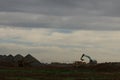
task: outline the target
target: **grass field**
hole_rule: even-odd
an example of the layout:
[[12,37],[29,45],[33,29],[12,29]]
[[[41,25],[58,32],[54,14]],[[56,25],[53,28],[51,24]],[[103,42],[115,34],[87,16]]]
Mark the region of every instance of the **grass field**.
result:
[[120,80],[120,72],[100,72],[90,69],[77,68],[65,67],[66,68],[62,67],[49,67],[33,68],[18,68],[12,67],[14,68],[0,68],[0,80]]

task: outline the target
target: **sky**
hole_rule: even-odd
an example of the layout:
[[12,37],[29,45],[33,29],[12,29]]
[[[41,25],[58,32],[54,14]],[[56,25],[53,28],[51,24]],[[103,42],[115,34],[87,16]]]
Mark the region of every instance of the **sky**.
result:
[[120,0],[0,0],[0,54],[2,55],[6,55],[10,54],[14,55],[19,54],[25,55],[30,54],[37,58],[40,62],[50,63],[51,62],[70,62],[79,61],[81,56],[83,53],[88,55],[92,57],[91,58],[95,59],[99,62],[119,62],[120,60],[120,27],[120,4],[119,6]]

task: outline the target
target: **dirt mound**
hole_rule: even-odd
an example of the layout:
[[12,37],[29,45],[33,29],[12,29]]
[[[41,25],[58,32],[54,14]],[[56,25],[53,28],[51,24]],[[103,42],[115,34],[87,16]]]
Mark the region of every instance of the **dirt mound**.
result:
[[22,55],[18,54],[15,56],[14,57],[14,61],[17,62],[23,59],[24,57]]
[[24,57],[24,62],[25,64],[29,64],[29,66],[34,66],[32,67],[36,66],[40,66],[41,63],[35,58],[31,55],[29,54]]
[[98,64],[92,68],[94,69],[94,70],[102,72],[120,72],[120,63],[100,63],[102,64]]
[[34,67],[35,66],[40,66],[41,63],[35,58],[31,55],[29,54],[25,56],[25,57],[19,54],[15,55],[17,56],[7,55],[9,56],[5,55],[0,55],[0,66],[18,66],[19,67],[30,66]]

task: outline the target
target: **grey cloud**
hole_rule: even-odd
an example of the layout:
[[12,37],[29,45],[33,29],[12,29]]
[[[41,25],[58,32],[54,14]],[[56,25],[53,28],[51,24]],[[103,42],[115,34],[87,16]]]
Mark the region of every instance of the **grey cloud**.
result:
[[75,30],[77,29],[82,30],[120,30],[120,18],[114,17],[106,17],[90,16],[92,17],[88,16],[72,17],[63,17],[42,15],[31,14],[27,13],[28,14],[15,13],[17,14],[13,13],[8,14],[10,13],[5,14],[5,12],[3,16],[3,14],[0,14],[0,18],[3,18],[0,21],[0,25],[1,25],[0,27],[10,26],[15,27],[32,28],[43,28],[60,29],[64,32],[66,32],[62,30],[64,29],[68,29]]
[[[119,10],[120,6],[119,3],[120,1],[118,0],[4,0],[0,1],[0,11],[17,12],[24,12],[37,13],[51,15],[60,15],[58,16],[62,15],[60,16],[67,15],[77,15],[89,13],[89,14],[93,12],[98,12],[98,16],[99,15],[103,15],[110,16],[108,15],[113,16],[111,15],[115,16],[119,16],[120,12]],[[99,14],[100,11],[101,14]]]
[[[48,28],[67,29],[73,29],[90,30],[120,30],[119,23],[120,21],[115,19],[114,18],[114,17],[118,17],[118,19],[120,15],[120,11],[119,10],[120,6],[119,4],[120,0],[1,0],[0,3],[0,12],[2,15],[0,14],[0,25],[4,25],[18,27],[35,28],[33,27],[40,28]],[[65,20],[62,19],[67,17],[72,17],[72,18]],[[34,19],[34,15],[36,17],[38,17],[38,19]],[[43,17],[39,17],[39,15],[44,15]],[[2,12],[9,13],[7,14],[3,15],[4,13]],[[106,17],[104,18],[100,19],[102,18],[100,17]],[[109,19],[110,16],[110,21]],[[10,16],[9,14],[10,12]],[[28,15],[30,16],[27,16]]]
[[[0,23],[1,25],[14,27],[18,27],[31,28],[50,28],[50,24],[48,23],[24,23],[18,22],[20,23]],[[54,28],[54,27],[53,26],[53,28]]]
[[70,24],[62,25],[56,25],[48,23],[7,23],[3,24],[5,23],[0,23],[2,25],[0,27],[9,27],[7,26],[11,27],[15,27],[13,28],[17,27],[28,28],[47,28],[52,29],[52,28],[56,29],[60,29],[61,30],[56,30],[57,32],[61,32],[68,33],[64,31],[66,30],[64,29],[74,30],[78,30],[76,29],[81,30],[120,30],[120,28],[107,27],[103,26],[104,27],[99,26],[95,27],[97,26],[91,26],[85,25],[87,26],[83,25],[82,26]]
[[0,11],[12,12],[10,11],[15,12],[29,12],[34,13],[49,14],[53,15],[57,14],[55,15],[60,15],[64,13],[64,10],[65,12],[68,8],[70,10],[71,7],[72,9],[71,5],[72,7],[72,3],[69,3],[69,0],[64,0],[66,1],[62,0],[3,0],[5,1],[0,1]]

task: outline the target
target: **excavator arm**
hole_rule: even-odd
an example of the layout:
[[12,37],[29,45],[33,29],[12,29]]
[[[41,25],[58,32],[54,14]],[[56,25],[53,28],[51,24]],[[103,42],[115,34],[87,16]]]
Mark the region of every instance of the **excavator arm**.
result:
[[84,58],[84,54],[83,53],[80,59],[82,61],[84,61],[83,56]]

